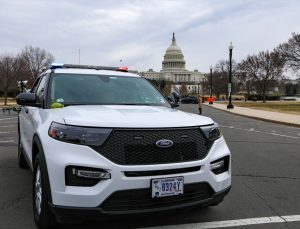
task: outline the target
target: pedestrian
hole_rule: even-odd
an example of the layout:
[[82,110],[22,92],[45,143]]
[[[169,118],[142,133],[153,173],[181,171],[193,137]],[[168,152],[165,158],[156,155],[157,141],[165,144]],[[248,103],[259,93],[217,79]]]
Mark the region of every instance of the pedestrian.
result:
[[202,113],[202,96],[200,95],[198,95],[198,105],[199,115],[203,114]]

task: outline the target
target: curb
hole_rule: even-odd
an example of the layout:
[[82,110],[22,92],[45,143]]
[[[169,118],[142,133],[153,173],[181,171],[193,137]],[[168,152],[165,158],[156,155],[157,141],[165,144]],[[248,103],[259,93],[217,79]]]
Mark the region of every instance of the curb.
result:
[[202,104],[204,105],[217,110],[222,111],[235,115],[249,118],[258,120],[263,121],[279,124],[290,126],[296,127],[300,127],[300,124],[294,123],[285,122],[281,121],[273,120],[268,119],[259,117],[255,117],[248,115],[240,114],[228,111],[229,110],[225,110],[211,106],[207,104]]

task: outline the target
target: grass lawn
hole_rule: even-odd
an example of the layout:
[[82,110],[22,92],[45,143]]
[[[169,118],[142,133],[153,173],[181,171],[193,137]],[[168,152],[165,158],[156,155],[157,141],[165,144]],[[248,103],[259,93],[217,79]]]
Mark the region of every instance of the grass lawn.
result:
[[13,98],[7,98],[7,104],[5,107],[4,102],[4,98],[2,97],[0,97],[0,108],[12,106],[15,106],[16,104],[16,100]]
[[[281,112],[283,113],[296,114],[300,115],[300,101],[268,101],[264,103],[259,101],[260,102],[249,102],[233,101],[233,104],[236,106],[253,108],[254,109],[264,110]],[[222,103],[228,103],[226,102],[219,102]]]

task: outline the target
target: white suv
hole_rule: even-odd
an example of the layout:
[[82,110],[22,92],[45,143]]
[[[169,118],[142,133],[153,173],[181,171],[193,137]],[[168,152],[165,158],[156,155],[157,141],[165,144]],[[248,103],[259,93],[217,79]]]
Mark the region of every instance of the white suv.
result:
[[101,219],[111,216],[156,212],[192,206],[207,206],[219,204],[231,188],[231,173],[230,152],[216,124],[210,118],[173,109],[168,100],[145,79],[138,75],[127,72],[125,68],[114,68],[110,67],[54,64],[36,80],[30,93],[22,93],[17,96],[17,103],[22,106],[19,116],[19,149],[18,153],[19,166],[23,168],[29,166],[33,171],[33,201],[34,219],[38,227],[43,228],[53,227],[56,222],[72,219]]

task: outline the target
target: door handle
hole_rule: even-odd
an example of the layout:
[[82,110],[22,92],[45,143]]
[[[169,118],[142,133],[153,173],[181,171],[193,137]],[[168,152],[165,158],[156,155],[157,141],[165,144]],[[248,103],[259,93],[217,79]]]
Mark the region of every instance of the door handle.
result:
[[29,114],[28,113],[28,108],[24,108],[25,113]]

